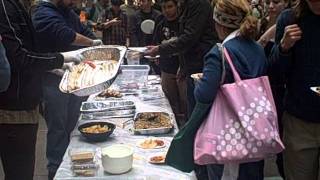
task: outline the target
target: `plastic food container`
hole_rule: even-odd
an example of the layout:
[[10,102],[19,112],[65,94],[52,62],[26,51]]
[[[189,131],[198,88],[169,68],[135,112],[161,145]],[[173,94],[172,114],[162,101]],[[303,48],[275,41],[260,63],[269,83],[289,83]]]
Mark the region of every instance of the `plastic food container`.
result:
[[88,148],[82,148],[80,147],[76,148],[76,147],[68,150],[68,153],[70,157],[72,163],[78,164],[85,163],[92,163],[96,161],[96,151],[94,149]]
[[148,80],[148,75],[150,70],[150,66],[148,65],[122,65],[120,68],[120,72],[116,80],[117,83],[115,84],[119,84],[121,89],[138,89],[138,88],[146,85]]
[[112,174],[120,174],[125,173],[131,170],[133,162],[133,150],[131,147],[124,145],[118,144],[116,145],[112,145],[108,147],[102,148],[102,165],[105,171]]

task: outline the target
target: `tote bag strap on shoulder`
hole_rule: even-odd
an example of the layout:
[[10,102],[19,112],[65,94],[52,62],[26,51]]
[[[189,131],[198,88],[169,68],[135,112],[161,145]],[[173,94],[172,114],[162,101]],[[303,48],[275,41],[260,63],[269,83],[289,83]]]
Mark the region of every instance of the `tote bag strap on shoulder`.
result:
[[238,72],[237,71],[234,65],[228,52],[226,48],[224,46],[223,50],[225,58],[226,56],[227,63],[228,63],[230,67],[235,80],[235,82],[240,82],[241,80],[241,79]]
[[[222,43],[217,43],[218,48],[221,53],[222,61],[222,74],[220,83],[221,85],[224,84],[226,75],[225,61],[226,62],[225,58],[226,56],[224,50],[225,49],[224,44],[230,40],[238,36],[239,34],[239,30],[236,30],[229,35],[227,37]],[[229,60],[231,61],[229,54],[228,57],[229,55]],[[233,64],[232,65],[234,68]]]

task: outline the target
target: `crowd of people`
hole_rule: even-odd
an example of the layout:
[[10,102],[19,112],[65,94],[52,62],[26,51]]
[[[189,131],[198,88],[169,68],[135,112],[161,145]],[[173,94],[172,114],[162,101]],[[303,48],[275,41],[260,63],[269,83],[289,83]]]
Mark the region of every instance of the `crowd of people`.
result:
[[[215,100],[216,94],[222,83],[233,83],[234,79],[229,65],[223,63],[221,49],[216,44],[221,42],[228,50],[241,79],[250,79],[268,74],[279,119],[279,130],[286,149],[277,156],[277,164],[281,177],[290,180],[314,180],[319,179],[320,97],[309,89],[313,86],[320,86],[320,7],[320,1],[314,0],[166,0],[155,1],[149,0],[88,0],[81,2],[74,0],[46,0],[35,2],[28,0],[0,0],[0,153],[6,180],[33,179],[35,160],[35,147],[40,113],[44,118],[48,128],[46,154],[48,161],[48,178],[53,179],[70,141],[70,134],[76,126],[79,114],[80,105],[87,98],[61,93],[58,87],[65,69],[81,61],[80,57],[74,55],[71,51],[84,47],[102,45],[120,45],[130,47],[146,47],[144,54],[153,57],[160,55],[156,60],[141,57],[140,64],[150,64],[153,73],[161,75],[162,88],[171,105],[180,127],[184,128],[190,125],[189,118],[198,118],[201,123],[204,118],[198,114],[208,114],[208,108],[202,108],[204,104],[210,106]],[[240,164],[238,180],[263,180],[264,160]],[[223,175],[224,164],[211,164],[206,166],[195,166],[198,179],[220,180]],[[196,84],[191,75],[197,73],[204,73]],[[149,32],[145,30],[145,24],[151,28]],[[223,75],[224,81],[220,82]]]

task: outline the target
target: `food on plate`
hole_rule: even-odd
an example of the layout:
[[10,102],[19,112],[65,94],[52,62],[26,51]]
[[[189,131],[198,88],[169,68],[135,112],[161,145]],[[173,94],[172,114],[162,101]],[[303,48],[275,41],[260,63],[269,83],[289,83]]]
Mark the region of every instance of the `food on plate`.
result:
[[161,164],[165,162],[165,157],[166,159],[165,155],[158,155],[150,157],[149,162],[152,163],[157,164]]
[[84,128],[83,127],[81,131],[85,133],[96,133],[94,134],[100,133],[104,133],[109,131],[112,129],[109,129],[107,125],[102,125],[104,126],[100,125],[95,125],[88,127]]
[[121,98],[122,96],[122,95],[119,91],[111,89],[107,89],[105,90],[98,95],[98,97],[107,97],[105,98],[112,97]]
[[80,153],[72,154],[71,157],[71,161],[74,162],[81,163],[88,162],[92,162],[94,157],[94,156],[93,152],[78,152]]
[[78,65],[74,66],[69,74],[67,82],[68,82],[67,91],[71,91],[101,83],[113,77],[116,72],[116,66],[118,62],[114,60],[108,60],[104,61],[100,60],[93,61],[89,60],[85,60]]
[[316,90],[319,94],[320,92],[320,87],[316,87]]
[[140,147],[144,149],[153,149],[159,147],[163,147],[164,145],[164,141],[159,139],[147,139],[145,140],[139,144],[139,148]]
[[160,128],[171,128],[172,126],[172,124],[170,120],[170,117],[161,112],[148,112],[144,113],[139,113],[134,123],[135,129],[143,129]]

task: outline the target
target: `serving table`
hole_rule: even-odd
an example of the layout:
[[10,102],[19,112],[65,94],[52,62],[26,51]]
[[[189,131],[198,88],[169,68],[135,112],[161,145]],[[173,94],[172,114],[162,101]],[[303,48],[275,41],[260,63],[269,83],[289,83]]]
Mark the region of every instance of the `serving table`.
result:
[[[71,179],[69,180],[82,179],[96,180],[105,179],[120,180],[124,179],[145,180],[189,180],[196,179],[194,172],[189,173],[185,173],[164,164],[160,165],[151,164],[147,161],[149,156],[166,152],[174,135],[176,134],[178,130],[176,122],[174,118],[174,130],[167,134],[147,136],[143,135],[134,135],[132,131],[133,124],[133,120],[123,127],[117,127],[114,132],[107,141],[98,143],[89,142],[84,139],[76,127],[71,136],[71,140],[62,162],[58,170],[54,179],[60,180]],[[109,146],[115,144],[124,144],[130,146],[134,149],[134,154],[133,167],[129,172],[119,175],[114,175],[104,172],[101,160],[101,148]],[[86,148],[95,149],[96,153],[96,158],[98,162],[99,166],[95,176],[91,177],[86,177],[74,176],[71,167],[71,161],[69,155],[70,149],[77,149],[77,148],[81,149]],[[142,94],[125,96],[122,99],[135,101],[136,111],[153,110],[158,110],[165,111],[172,114],[172,110],[167,99],[163,94],[160,84],[149,84],[148,87],[152,89],[158,89],[158,94],[154,98],[142,99],[139,96],[146,95],[152,96],[153,92],[146,91]],[[137,142],[149,137],[155,137],[155,136],[164,140],[166,147],[159,149],[144,149],[137,147]],[[89,97],[88,101],[92,101],[95,95]],[[81,120],[77,123],[81,125]]]

